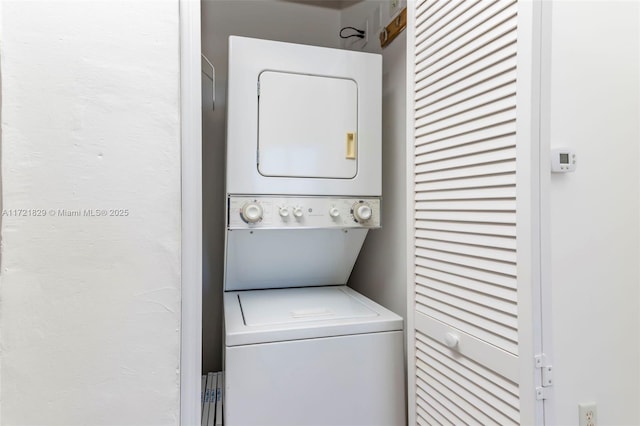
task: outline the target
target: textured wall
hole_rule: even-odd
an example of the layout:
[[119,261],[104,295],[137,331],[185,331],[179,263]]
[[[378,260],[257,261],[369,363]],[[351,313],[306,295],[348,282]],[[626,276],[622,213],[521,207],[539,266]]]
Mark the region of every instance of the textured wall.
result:
[[2,179],[4,216],[2,220],[2,272],[0,276],[1,384],[1,423],[7,425],[166,425],[179,423],[180,287],[180,161],[178,0],[136,2],[110,1],[52,1],[4,2],[0,27],[2,86]]
[[638,118],[640,114],[638,79],[640,75],[638,2],[590,1],[553,1],[552,6],[549,131],[551,147],[569,147],[577,150],[578,162],[576,173],[551,176],[550,189],[552,328],[553,339],[554,397],[551,401],[556,424],[578,424],[578,403],[595,401],[598,406],[598,423],[608,425],[639,424],[638,402],[640,397],[639,241],[639,139]]
[[[369,40],[365,48],[358,48],[359,42],[350,47],[351,41],[344,42],[346,48],[382,54],[383,58],[382,140],[383,174],[382,212],[382,228],[369,232],[349,282],[351,287],[406,319],[406,279],[407,264],[406,253],[406,228],[407,224],[406,191],[406,32],[402,33],[383,50],[378,39],[379,29],[390,22],[390,2],[370,0],[353,5],[342,12],[342,26],[362,27],[362,22],[368,20],[370,29]],[[380,28],[375,28],[375,22],[380,22]],[[400,10],[406,5],[401,4]]]

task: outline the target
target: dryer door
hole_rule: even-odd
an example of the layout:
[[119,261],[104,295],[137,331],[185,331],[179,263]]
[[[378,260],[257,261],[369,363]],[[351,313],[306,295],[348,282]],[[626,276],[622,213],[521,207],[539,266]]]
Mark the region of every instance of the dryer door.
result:
[[262,176],[351,179],[356,176],[358,167],[357,154],[357,83],[350,79],[272,71],[264,71],[259,75],[258,170]]

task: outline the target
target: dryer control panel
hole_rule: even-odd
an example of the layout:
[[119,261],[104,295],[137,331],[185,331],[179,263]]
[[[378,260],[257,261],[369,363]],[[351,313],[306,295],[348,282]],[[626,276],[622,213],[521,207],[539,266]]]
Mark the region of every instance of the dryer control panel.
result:
[[376,197],[282,197],[260,196],[228,196],[228,229],[245,229],[249,228],[262,229],[337,228],[377,228],[381,227],[380,208],[380,198]]

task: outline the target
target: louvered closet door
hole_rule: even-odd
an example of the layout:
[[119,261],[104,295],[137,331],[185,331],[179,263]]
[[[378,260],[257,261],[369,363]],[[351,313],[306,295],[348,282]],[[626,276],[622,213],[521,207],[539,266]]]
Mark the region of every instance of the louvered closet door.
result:
[[413,260],[413,328],[410,332],[409,362],[413,364],[413,405],[410,409],[417,424],[520,424],[521,418],[518,299],[517,210],[516,172],[518,136],[517,132],[518,24],[518,2],[505,0],[427,1],[413,3],[413,37],[415,52],[408,65],[414,67],[413,131],[414,137],[413,172]]

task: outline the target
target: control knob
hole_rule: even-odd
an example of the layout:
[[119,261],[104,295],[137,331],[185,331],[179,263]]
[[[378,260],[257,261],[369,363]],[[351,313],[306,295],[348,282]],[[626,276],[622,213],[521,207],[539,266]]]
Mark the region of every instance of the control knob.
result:
[[263,210],[260,204],[256,202],[248,202],[243,205],[241,209],[240,215],[243,220],[248,223],[255,223],[260,221],[263,217]]
[[283,218],[285,218],[289,216],[289,210],[285,207],[280,207],[279,210],[279,215]]
[[370,206],[367,202],[361,201],[355,204],[354,203],[352,210],[353,216],[356,222],[360,223],[364,223],[371,219],[372,215],[372,210]]
[[301,207],[294,207],[293,210],[293,214],[296,218],[300,218],[303,216],[303,212]]
[[329,211],[329,215],[333,218],[337,218],[340,216],[340,212],[338,208],[334,207],[331,207]]

